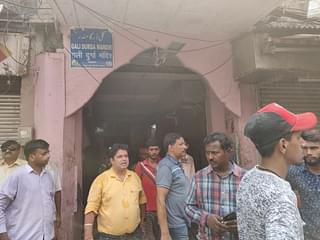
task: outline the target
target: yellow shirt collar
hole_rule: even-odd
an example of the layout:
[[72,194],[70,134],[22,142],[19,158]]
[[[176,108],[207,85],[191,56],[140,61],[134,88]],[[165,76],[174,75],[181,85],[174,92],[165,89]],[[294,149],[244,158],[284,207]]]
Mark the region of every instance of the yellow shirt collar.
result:
[[[15,162],[8,166],[14,166],[15,165],[20,166],[26,164],[26,161],[18,158]],[[5,165],[6,163],[4,159],[1,159],[0,161],[0,165]]]
[[[110,176],[113,177],[118,178],[117,174],[116,173],[113,169],[112,166],[109,170],[110,172]],[[132,175],[132,174],[127,168],[125,178],[127,178],[127,177]]]

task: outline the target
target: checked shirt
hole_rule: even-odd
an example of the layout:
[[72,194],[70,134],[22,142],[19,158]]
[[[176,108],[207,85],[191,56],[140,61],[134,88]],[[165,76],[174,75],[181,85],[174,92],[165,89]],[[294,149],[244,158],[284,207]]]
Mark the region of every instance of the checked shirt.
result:
[[232,234],[226,233],[222,235],[215,234],[214,231],[206,226],[206,220],[209,214],[215,214],[220,216],[224,216],[236,210],[236,193],[242,177],[245,173],[245,170],[236,165],[230,163],[229,174],[223,177],[217,175],[210,165],[196,173],[195,177],[193,178],[188,196],[186,200],[186,213],[190,220],[198,224],[199,226],[198,239],[205,240],[229,240],[238,239]]

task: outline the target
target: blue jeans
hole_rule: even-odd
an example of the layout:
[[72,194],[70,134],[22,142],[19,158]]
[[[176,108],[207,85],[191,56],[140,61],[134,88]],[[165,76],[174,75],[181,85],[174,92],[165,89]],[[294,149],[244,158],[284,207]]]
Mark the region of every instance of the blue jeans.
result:
[[188,237],[188,229],[186,225],[184,226],[183,226],[175,228],[169,228],[169,232],[172,240],[186,240],[190,239]]

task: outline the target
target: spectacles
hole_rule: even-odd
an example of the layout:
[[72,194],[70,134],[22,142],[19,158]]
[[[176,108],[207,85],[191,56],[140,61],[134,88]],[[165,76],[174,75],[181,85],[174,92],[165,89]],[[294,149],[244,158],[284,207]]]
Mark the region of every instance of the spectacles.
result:
[[4,152],[10,151],[10,152],[18,150],[18,148],[16,147],[10,147],[12,148],[9,147],[7,148],[2,148],[1,151]]

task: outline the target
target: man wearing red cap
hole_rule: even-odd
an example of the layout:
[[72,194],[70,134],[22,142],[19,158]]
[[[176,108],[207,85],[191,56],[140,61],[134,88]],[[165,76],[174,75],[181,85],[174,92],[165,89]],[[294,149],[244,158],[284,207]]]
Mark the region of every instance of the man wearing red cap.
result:
[[314,113],[309,113],[295,114],[275,103],[270,103],[251,116],[245,127],[244,133],[254,143],[262,158],[260,164],[248,172],[243,178],[237,194],[237,219],[239,236],[240,240],[300,240],[304,239],[303,232],[303,223],[298,210],[296,197],[288,182],[284,180],[287,174],[289,165],[299,163],[302,156],[302,152],[300,138],[301,131],[315,127],[317,123],[317,119]]

